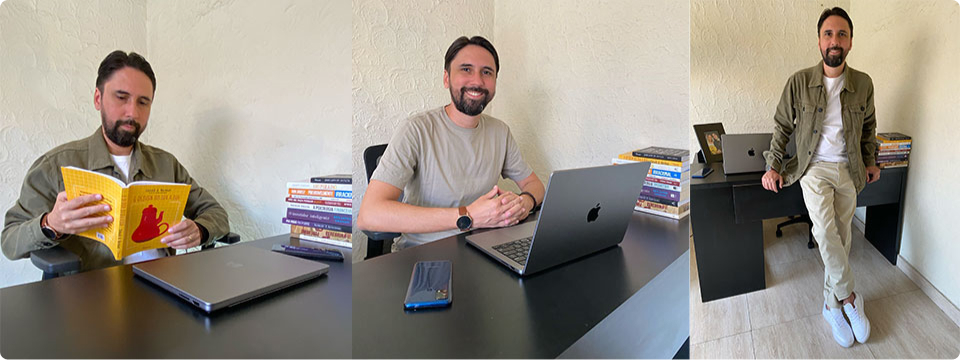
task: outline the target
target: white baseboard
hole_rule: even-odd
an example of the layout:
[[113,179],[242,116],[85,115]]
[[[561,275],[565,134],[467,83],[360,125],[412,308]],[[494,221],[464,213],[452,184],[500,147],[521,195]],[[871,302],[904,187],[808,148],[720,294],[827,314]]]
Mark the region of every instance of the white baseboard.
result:
[[865,224],[862,220],[855,216],[854,217],[852,222],[855,227],[860,230],[861,233],[865,233]]
[[960,309],[954,304],[938,290],[919,272],[901,256],[898,256],[897,267],[910,279],[958,326],[960,326]]

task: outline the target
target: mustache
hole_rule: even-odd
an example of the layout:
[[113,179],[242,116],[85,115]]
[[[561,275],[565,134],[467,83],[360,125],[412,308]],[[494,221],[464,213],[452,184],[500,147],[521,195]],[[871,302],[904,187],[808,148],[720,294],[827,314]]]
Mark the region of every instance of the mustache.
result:
[[121,120],[117,120],[115,124],[115,128],[117,126],[126,125],[130,125],[136,128],[139,128],[139,125],[135,120],[131,119],[125,119]]
[[842,54],[843,50],[841,47],[837,46],[833,47],[831,47],[826,50],[828,53],[833,50],[837,50],[841,52]]

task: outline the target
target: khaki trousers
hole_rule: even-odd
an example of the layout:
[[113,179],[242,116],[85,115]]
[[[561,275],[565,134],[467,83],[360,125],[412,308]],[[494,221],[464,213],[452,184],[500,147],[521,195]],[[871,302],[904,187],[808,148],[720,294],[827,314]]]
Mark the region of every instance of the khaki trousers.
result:
[[800,180],[804,201],[813,224],[812,233],[817,242],[825,268],[823,293],[825,302],[830,308],[838,308],[842,306],[841,301],[852,294],[854,287],[854,280],[848,260],[852,239],[852,219],[855,213],[857,192],[850,176],[849,165],[846,163],[818,162],[812,162]]

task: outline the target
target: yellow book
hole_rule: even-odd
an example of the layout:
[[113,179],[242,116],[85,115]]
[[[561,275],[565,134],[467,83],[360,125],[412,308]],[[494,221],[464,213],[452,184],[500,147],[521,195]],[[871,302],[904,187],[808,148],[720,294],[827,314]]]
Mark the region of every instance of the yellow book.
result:
[[167,235],[168,229],[181,221],[190,190],[190,185],[186,184],[145,181],[134,182],[127,184],[111,176],[74,167],[60,167],[68,200],[87,194],[101,194],[103,199],[95,204],[108,204],[112,210],[94,216],[110,215],[114,219],[106,228],[90,230],[77,234],[103,243],[110,249],[116,260],[141,251],[166,247],[160,240]]

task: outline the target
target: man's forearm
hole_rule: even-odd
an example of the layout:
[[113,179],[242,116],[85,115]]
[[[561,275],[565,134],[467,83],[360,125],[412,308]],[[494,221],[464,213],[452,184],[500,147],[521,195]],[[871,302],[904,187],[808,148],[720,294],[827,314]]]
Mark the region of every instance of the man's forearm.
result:
[[456,221],[459,216],[458,208],[432,208],[416,206],[393,200],[384,200],[371,203],[363,203],[358,218],[358,227],[364,230],[390,232],[413,233],[428,233],[456,229]]

